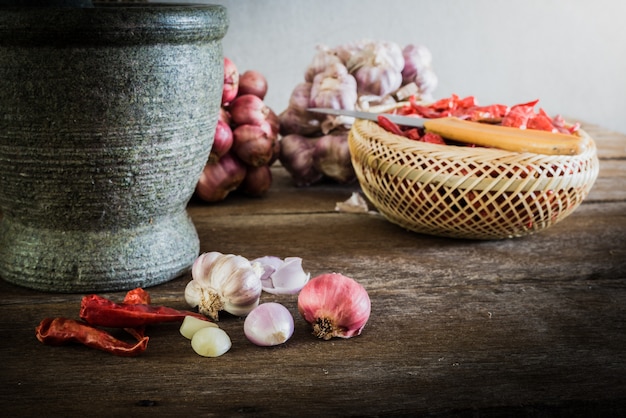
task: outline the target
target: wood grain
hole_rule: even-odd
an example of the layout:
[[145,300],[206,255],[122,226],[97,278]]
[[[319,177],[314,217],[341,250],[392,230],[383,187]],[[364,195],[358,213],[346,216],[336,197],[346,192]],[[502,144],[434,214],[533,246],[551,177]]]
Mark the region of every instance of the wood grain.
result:
[[[336,202],[346,200],[359,186],[321,185],[303,189],[295,188],[281,166],[273,167],[275,182],[267,197],[256,199],[235,195],[213,206],[192,200],[189,211],[201,238],[201,250],[240,254],[250,258],[266,255],[303,257],[304,267],[314,275],[335,270],[353,277],[366,287],[372,300],[372,315],[362,335],[348,340],[317,340],[297,312],[297,297],[264,294],[261,300],[282,302],[295,316],[296,334],[283,346],[262,349],[249,343],[243,334],[243,319],[223,314],[220,324],[234,342],[228,354],[211,360],[197,356],[174,324],[152,326],[147,331],[151,338],[148,349],[140,358],[120,358],[79,346],[51,347],[40,344],[34,337],[34,328],[44,316],[77,317],[81,295],[36,292],[0,282],[0,408],[5,416],[79,416],[308,416],[617,416],[626,413],[626,173],[624,167],[626,136],[593,127],[585,129],[600,141],[601,174],[589,197],[568,219],[541,233],[520,239],[497,241],[471,241],[440,238],[408,232],[375,215],[338,213],[334,208]],[[154,303],[186,309],[182,293],[191,276],[187,275],[150,289]],[[124,292],[103,295],[121,301]]]

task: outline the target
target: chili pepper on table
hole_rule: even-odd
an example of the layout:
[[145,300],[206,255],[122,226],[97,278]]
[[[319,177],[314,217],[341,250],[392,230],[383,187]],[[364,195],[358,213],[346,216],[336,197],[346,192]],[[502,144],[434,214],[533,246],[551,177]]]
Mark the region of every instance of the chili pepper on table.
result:
[[[124,303],[133,304],[150,304],[151,300],[149,293],[141,287],[128,291],[123,301]],[[123,329],[134,337],[139,340],[145,336],[145,326],[142,326],[133,328],[129,327]]]
[[129,327],[133,328],[145,325],[167,322],[176,322],[181,321],[187,316],[193,316],[203,320],[208,320],[204,315],[188,311],[183,311],[164,306],[157,306],[140,303],[141,304],[123,303],[116,303],[106,298],[93,294],[82,297],[80,315],[81,319],[90,324],[96,326],[113,327],[124,328]]
[[145,351],[148,343],[149,337],[145,336],[139,340],[136,344],[131,344],[114,337],[106,331],[96,328],[82,322],[67,318],[44,318],[36,329],[36,336],[39,341],[45,344],[56,346],[72,342],[80,343],[88,347],[104,351],[115,355],[129,357],[136,356]]

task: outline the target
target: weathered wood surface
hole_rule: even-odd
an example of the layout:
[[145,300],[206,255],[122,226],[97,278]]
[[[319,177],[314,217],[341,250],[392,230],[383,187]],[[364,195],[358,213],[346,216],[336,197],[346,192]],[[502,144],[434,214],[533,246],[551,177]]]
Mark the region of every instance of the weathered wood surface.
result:
[[[120,358],[79,346],[47,347],[34,338],[34,328],[44,316],[77,317],[81,295],[49,294],[18,288],[0,280],[0,408],[3,416],[228,416],[619,416],[626,412],[626,136],[591,126],[585,128],[598,140],[601,174],[587,200],[565,221],[544,232],[520,239],[499,241],[465,241],[426,236],[405,231],[375,215],[336,213],[335,202],[346,200],[357,186],[321,185],[306,189],[295,189],[281,167],[274,167],[275,182],[268,196],[258,200],[234,195],[214,206],[192,201],[189,211],[200,233],[202,251],[217,250],[253,258],[261,255],[300,256],[313,275],[336,270],[355,278],[366,287],[372,300],[372,316],[362,335],[349,340],[317,341],[297,313],[295,296],[263,295],[262,301],[279,301],[290,309],[296,320],[296,333],[283,347],[259,348],[244,339],[243,319],[224,315],[219,325],[230,334],[234,346],[226,355],[211,360],[197,356],[174,324],[149,327],[149,348],[140,358]],[[184,309],[183,291],[189,275],[150,289],[154,302]],[[123,292],[103,295],[122,300]]]

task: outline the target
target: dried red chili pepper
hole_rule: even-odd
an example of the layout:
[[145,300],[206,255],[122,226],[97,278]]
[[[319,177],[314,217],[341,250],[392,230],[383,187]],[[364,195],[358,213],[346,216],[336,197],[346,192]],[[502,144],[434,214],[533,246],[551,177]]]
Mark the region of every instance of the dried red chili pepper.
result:
[[147,304],[151,303],[150,295],[147,291],[142,288],[137,288],[127,292],[123,301],[123,303]]
[[[142,288],[137,288],[127,292],[123,301],[124,303],[133,304],[150,304],[151,301],[150,294]],[[145,336],[145,326],[140,326],[142,327],[128,328],[123,329],[130,334],[138,340],[139,340]]]
[[146,350],[149,337],[143,337],[135,344],[130,344],[114,337],[105,331],[75,320],[66,318],[44,318],[36,329],[36,338],[44,344],[57,346],[72,342],[80,343],[86,346],[107,352],[116,355],[129,357],[136,356]]
[[167,322],[175,322],[182,321],[185,316],[193,316],[204,320],[208,320],[205,316],[194,312],[177,310],[169,307],[143,304],[116,303],[110,300],[100,296],[92,294],[84,297],[81,302],[80,317],[89,324],[98,326],[123,328],[130,327],[134,328],[146,325]]
[[438,134],[430,132],[426,132],[420,139],[420,141],[430,143],[437,144],[446,145],[442,137]]
[[380,126],[384,129],[393,134],[401,136],[404,136],[404,133],[400,127],[395,123],[390,120],[386,117],[382,115],[378,115],[377,117],[377,121],[379,125]]

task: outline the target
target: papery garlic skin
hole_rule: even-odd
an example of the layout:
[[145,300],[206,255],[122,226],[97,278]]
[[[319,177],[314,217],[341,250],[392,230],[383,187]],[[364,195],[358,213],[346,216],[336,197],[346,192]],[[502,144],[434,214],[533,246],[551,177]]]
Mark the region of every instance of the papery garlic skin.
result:
[[262,289],[260,280],[263,270],[260,265],[251,263],[244,257],[231,254],[224,254],[217,252],[209,252],[201,255],[197,258],[192,267],[192,279],[185,288],[185,300],[192,307],[198,307],[199,312],[217,321],[219,312],[223,310],[237,316],[244,316],[258,305]]
[[303,287],[298,296],[298,310],[304,319],[312,326],[314,335],[321,339],[328,340],[334,337],[349,338],[360,335],[369,318],[371,310],[371,304],[369,296],[364,287],[353,279],[338,273],[331,273],[318,276],[312,279]]
[[265,256],[251,261],[261,264],[264,268],[265,272],[261,279],[263,291],[273,294],[297,294],[310,279],[310,273],[305,273],[302,266],[302,258],[298,257],[287,257],[283,260],[274,256]]

